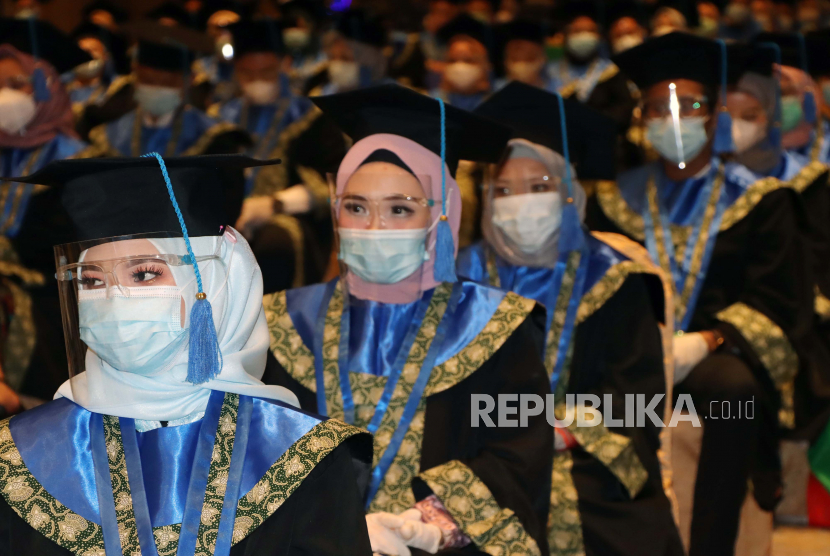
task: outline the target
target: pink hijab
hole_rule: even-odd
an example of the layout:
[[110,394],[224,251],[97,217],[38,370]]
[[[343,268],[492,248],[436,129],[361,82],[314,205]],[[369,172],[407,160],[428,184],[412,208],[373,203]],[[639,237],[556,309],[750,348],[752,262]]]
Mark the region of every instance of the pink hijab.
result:
[[[818,107],[821,98],[821,94],[812,78],[802,70],[791,66],[780,66],[781,76],[786,76],[795,86],[798,92],[799,99],[803,102],[804,96],[807,91],[812,91]],[[814,126],[806,121],[802,121],[793,129],[782,135],[782,147],[786,149],[799,148],[809,143],[811,139]]]
[[[375,134],[358,141],[347,153],[338,170],[336,181],[336,195],[342,195],[351,176],[372,153],[380,149],[389,150],[399,157],[416,175],[430,175],[432,192],[424,192],[436,202],[430,212],[434,224],[441,215],[441,191],[442,169],[446,174],[447,217],[452,231],[456,254],[458,250],[458,238],[461,216],[461,197],[459,188],[446,166],[442,166],[440,157],[414,141],[401,136],[390,134]],[[369,283],[348,271],[346,278],[349,292],[357,298],[388,303],[406,303],[414,301],[420,293],[435,287],[440,283],[434,280],[433,272],[435,253],[436,230],[434,226],[427,239],[427,250],[430,258],[422,264],[421,270],[395,284],[379,284]]]
[[41,68],[47,80],[50,96],[48,101],[38,103],[35,116],[25,129],[25,133],[11,135],[0,130],[0,148],[20,148],[25,149],[37,147],[46,143],[54,138],[59,134],[63,134],[73,138],[77,138],[74,128],[74,123],[70,99],[56,70],[48,63],[21,52],[9,44],[0,44],[0,59],[7,58],[13,58],[22,66],[23,70],[28,76],[32,76],[36,68]]

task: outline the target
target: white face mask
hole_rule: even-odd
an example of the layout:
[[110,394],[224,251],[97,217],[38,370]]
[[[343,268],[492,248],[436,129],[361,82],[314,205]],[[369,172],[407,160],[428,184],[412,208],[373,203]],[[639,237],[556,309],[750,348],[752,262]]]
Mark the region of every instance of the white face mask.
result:
[[347,265],[350,271],[367,282],[379,284],[394,284],[410,276],[418,270],[429,257],[425,246],[428,228],[396,230],[374,230],[339,228],[340,249],[339,258]]
[[681,149],[679,153],[672,115],[664,118],[648,121],[647,139],[663,158],[676,163],[687,162],[693,159],[702,151],[708,140],[708,135],[705,127],[706,119],[701,117],[680,118],[680,125]]
[[525,254],[533,254],[541,250],[561,226],[562,212],[562,204],[561,195],[556,191],[546,193],[533,193],[507,196],[494,199],[492,223],[499,229]]
[[765,126],[754,122],[740,119],[733,119],[732,132],[737,154],[744,153],[757,144],[765,137],[767,132]]
[[304,29],[294,27],[283,30],[283,39],[286,46],[292,50],[300,50],[308,46],[310,39],[310,35],[308,31]]
[[32,95],[13,89],[3,87],[0,91],[0,129],[6,133],[11,135],[19,133],[22,130],[32,121],[36,113],[36,104]]
[[588,58],[596,52],[600,41],[598,34],[587,31],[570,34],[566,41],[567,50],[573,55],[581,59]]
[[445,77],[451,84],[461,90],[465,90],[469,89],[483,77],[483,69],[478,65],[465,62],[455,62],[446,66],[445,71]]
[[173,87],[169,87],[141,84],[137,84],[134,97],[141,109],[156,117],[172,113],[180,104],[182,100],[182,94],[180,89]]
[[329,80],[340,89],[351,89],[359,86],[360,74],[360,67],[356,62],[352,61],[333,60],[329,62],[328,69]]
[[278,82],[259,80],[247,83],[242,87],[244,95],[252,104],[259,105],[265,105],[273,103],[277,98],[279,90]]
[[544,58],[533,62],[522,61],[520,62],[510,62],[506,64],[506,68],[508,75],[511,79],[527,83],[532,82],[538,78],[545,64]]
[[639,45],[643,42],[643,38],[639,35],[633,34],[627,34],[629,35],[624,35],[613,41],[612,46],[613,52],[617,54]]

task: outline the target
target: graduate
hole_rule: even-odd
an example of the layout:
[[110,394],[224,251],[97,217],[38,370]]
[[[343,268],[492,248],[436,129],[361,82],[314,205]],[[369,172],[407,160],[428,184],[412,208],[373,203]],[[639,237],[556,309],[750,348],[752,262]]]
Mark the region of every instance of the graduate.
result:
[[262,384],[268,341],[259,269],[244,238],[226,224],[230,207],[240,201],[244,168],[269,163],[238,156],[172,158],[152,157],[56,162],[21,180],[50,186],[72,222],[74,242],[54,247],[70,374],[51,402],[0,423],[0,551],[5,554],[71,555],[108,554],[203,554],[207,555],[280,554],[370,554],[357,479],[360,468],[370,465],[370,437],[355,427],[297,410],[297,399],[288,389]]
[[498,50],[502,56],[501,64],[503,69],[504,77],[496,82],[496,90],[500,89],[510,82],[516,81],[544,89],[548,89],[549,81],[546,70],[547,62],[545,50],[545,35],[543,27],[539,23],[525,19],[518,19],[495,28],[495,32],[500,46]]
[[[793,425],[793,381],[808,354],[805,345],[811,322],[812,285],[797,193],[784,180],[762,179],[748,184],[740,179],[748,170],[737,162],[724,163],[721,155],[734,149],[731,118],[725,109],[726,44],[682,33],[669,33],[615,56],[614,62],[643,91],[642,114],[648,139],[661,156],[656,162],[622,173],[615,182],[600,184],[595,197],[589,201],[586,220],[592,230],[620,232],[644,244],[671,281],[674,291],[675,331],[685,333],[674,340],[676,392],[689,393],[699,415],[703,415],[703,439],[695,487],[690,556],[732,554],[750,473],[755,497],[761,507],[771,512],[781,491],[777,459],[778,428]],[[707,418],[712,400],[739,407],[754,399],[754,418]]]
[[307,89],[307,81],[314,75],[325,68],[326,56],[320,43],[320,36],[324,31],[327,24],[327,15],[326,10],[321,0],[290,0],[279,6],[283,24],[283,39],[291,58],[291,68],[289,75],[293,90],[298,94]]
[[200,13],[190,15],[200,20],[205,17],[204,25],[207,33],[214,42],[215,50],[210,55],[199,58],[193,63],[194,80],[191,96],[194,105],[206,109],[212,104],[230,100],[238,91],[233,75],[235,53],[231,34],[228,27],[240,21],[239,5],[228,3],[218,3],[206,8]]
[[469,111],[474,110],[493,90],[493,69],[490,54],[495,45],[495,34],[491,27],[468,15],[461,14],[438,30],[437,37],[446,50],[440,85],[429,94],[435,98],[440,98],[450,105]]
[[[544,360],[556,398],[558,419],[565,418],[565,394],[612,394],[616,402],[612,412],[622,414],[626,394],[643,394],[647,400],[660,393],[671,397],[672,377],[665,374],[661,323],[665,322],[663,287],[657,270],[639,245],[620,235],[583,232],[581,227],[586,197],[578,179],[612,179],[614,175],[614,123],[573,100],[564,101],[550,93],[513,82],[494,95],[475,111],[510,126],[513,132],[504,162],[493,167],[485,196],[482,227],[486,239],[459,253],[458,274],[533,299],[548,308]],[[551,554],[658,555],[683,554],[661,472],[668,460],[660,461],[660,431],[655,427],[578,427],[574,419],[566,428],[558,428],[547,535]],[[670,469],[666,469],[666,485],[670,488]],[[665,404],[655,409],[660,415]]]
[[472,394],[546,393],[550,390],[540,355],[543,316],[534,301],[456,278],[454,270],[461,198],[453,176],[459,158],[497,161],[508,137],[507,128],[394,84],[314,100],[355,141],[334,178],[332,200],[343,272],[341,279],[265,297],[265,307],[271,335],[271,358],[263,381],[286,386],[297,394],[302,407],[364,427],[375,434],[375,465],[364,500],[374,552],[408,556],[410,547],[438,553],[462,548],[476,554],[547,554],[545,534],[554,435],[542,416],[529,417],[527,427],[495,428],[470,423]]
[[183,48],[143,40],[138,43],[134,72],[135,76],[134,97],[137,107],[112,122],[95,127],[88,134],[97,156],[137,156],[156,151],[168,156],[236,152],[239,145],[247,142],[248,138],[233,124],[216,121],[201,111],[187,104],[187,93],[189,85],[192,53]]
[[335,171],[346,151],[343,135],[308,99],[293,95],[286,74],[280,70],[285,54],[279,29],[273,20],[244,20],[230,27],[233,36],[235,79],[242,92],[241,96],[211,109],[210,113],[223,122],[240,126],[250,133],[254,143],[247,151],[257,158],[281,158],[281,165],[250,169],[246,177],[246,199],[236,227],[250,239],[264,276],[265,292],[269,293],[320,281],[328,265],[331,248],[331,223],[326,173]]

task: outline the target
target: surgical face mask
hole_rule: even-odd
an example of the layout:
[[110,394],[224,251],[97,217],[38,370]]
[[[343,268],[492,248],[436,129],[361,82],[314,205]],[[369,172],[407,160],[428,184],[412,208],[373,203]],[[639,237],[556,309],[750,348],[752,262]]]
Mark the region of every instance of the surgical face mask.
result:
[[285,29],[283,33],[283,39],[286,46],[292,50],[301,50],[307,47],[310,41],[310,35],[308,31],[304,29],[294,27],[292,28]]
[[445,77],[452,85],[462,90],[469,89],[479,81],[483,75],[483,71],[481,67],[475,64],[463,62],[455,62],[448,65],[445,70]]
[[506,64],[507,72],[510,78],[516,80],[524,82],[531,82],[538,78],[545,63],[544,59],[533,62],[522,61],[518,62],[510,62]]
[[414,274],[429,257],[425,244],[428,228],[396,230],[374,230],[339,228],[340,248],[339,258],[348,266],[349,270],[366,282],[381,284],[394,284]]
[[673,119],[670,115],[664,118],[650,120],[647,125],[647,139],[662,157],[675,163],[687,162],[695,158],[702,150],[708,141],[708,137],[705,125],[706,117],[695,117],[681,118],[679,124],[682,147],[680,153],[678,150]]
[[0,130],[8,134],[13,135],[18,133],[26,127],[32,120],[36,113],[36,104],[32,95],[10,88],[2,88],[0,91]]
[[583,59],[588,58],[596,52],[599,44],[599,37],[597,33],[587,32],[580,32],[569,35],[566,41],[566,47],[569,52],[578,58]]
[[162,116],[174,112],[181,102],[181,92],[179,88],[141,84],[137,84],[134,97],[141,109],[156,117]]
[[247,83],[242,87],[244,95],[252,104],[259,105],[265,105],[273,103],[277,98],[279,90],[278,82],[259,80]]
[[750,121],[739,119],[733,119],[732,132],[737,154],[741,154],[747,151],[752,147],[759,143],[766,135],[766,126]]
[[724,15],[733,22],[738,23],[743,23],[747,21],[751,14],[750,8],[746,5],[742,4],[731,3],[727,5]]
[[494,199],[492,223],[525,254],[533,254],[540,251],[561,226],[562,212],[562,206],[561,195],[557,192],[533,193],[507,196]]
[[781,123],[782,131],[786,133],[797,127],[804,117],[802,104],[799,97],[794,95],[786,95],[781,98],[781,115],[782,119]]
[[340,89],[350,89],[358,87],[360,82],[360,68],[359,64],[353,61],[331,60],[328,66],[328,76],[330,81]]
[[634,47],[637,46],[643,42],[643,38],[641,36],[634,34],[627,34],[629,35],[624,35],[613,41],[612,48],[615,54],[617,54]]
[[130,296],[126,297],[118,292],[107,298],[105,290],[79,291],[79,323],[80,337],[90,350],[116,370],[146,376],[154,375],[167,369],[175,357],[186,344],[187,330],[181,327],[181,288],[165,286],[130,288]]

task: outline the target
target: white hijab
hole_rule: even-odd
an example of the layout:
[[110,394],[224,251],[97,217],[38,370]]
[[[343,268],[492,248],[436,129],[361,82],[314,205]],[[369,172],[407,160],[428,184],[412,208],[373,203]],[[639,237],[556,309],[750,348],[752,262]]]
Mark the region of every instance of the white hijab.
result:
[[[190,238],[195,256],[212,255],[219,250],[221,261],[209,260],[200,264],[204,290],[212,306],[213,317],[223,361],[222,369],[218,376],[198,386],[186,381],[188,356],[187,343],[175,357],[170,370],[151,376],[117,371],[91,351],[87,352],[85,363],[86,370],[67,381],[61,386],[55,396],[68,398],[91,412],[149,421],[177,421],[203,412],[212,390],[222,391],[277,400],[299,406],[296,396],[286,388],[261,383],[270,342],[263,306],[263,285],[260,269],[248,244],[240,234],[229,228],[224,235]],[[184,328],[189,328],[189,315],[198,288],[191,268],[170,266],[171,271],[182,291],[187,319]],[[172,240],[151,239],[161,253],[175,253]]]

